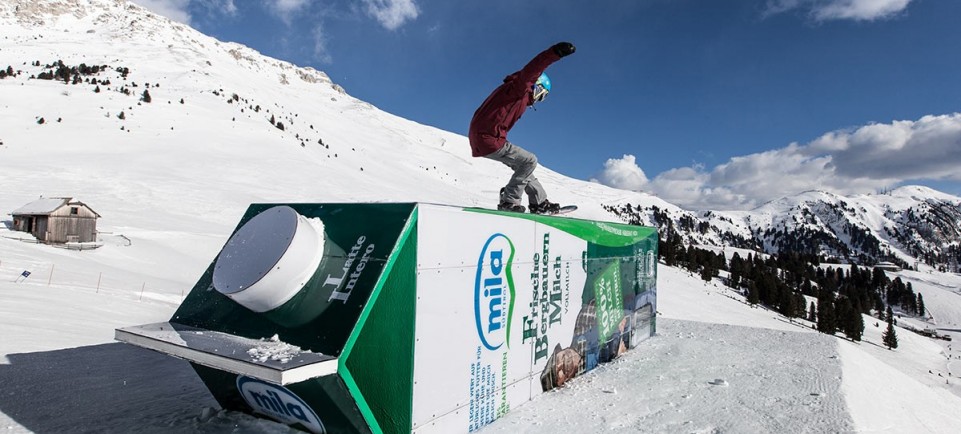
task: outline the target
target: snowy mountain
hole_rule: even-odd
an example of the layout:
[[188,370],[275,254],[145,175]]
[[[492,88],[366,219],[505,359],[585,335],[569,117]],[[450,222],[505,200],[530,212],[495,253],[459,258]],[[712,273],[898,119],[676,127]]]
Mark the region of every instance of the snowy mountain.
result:
[[673,207],[640,204],[609,207],[613,212],[630,221],[657,225],[663,229],[672,228],[690,242],[716,246],[733,246],[773,253],[788,251],[824,257],[836,261],[871,265],[881,261],[895,262],[903,266],[916,266],[918,262],[945,269],[956,270],[961,251],[961,198],[945,194],[926,187],[906,186],[885,193],[847,197],[823,191],[812,191],[770,202],[748,212],[724,212],[720,211],[692,212]]
[[[40,196],[67,195],[83,199],[102,214],[104,225],[136,226],[142,214],[168,215],[171,228],[194,228],[228,224],[251,202],[364,200],[371,201],[421,201],[492,207],[508,172],[503,165],[471,157],[465,137],[398,118],[349,96],[321,72],[265,57],[248,48],[215,40],[123,1],[67,0],[46,2],[22,1],[2,5],[0,68],[14,72],[0,81],[5,98],[0,106],[0,137],[6,184],[0,209],[10,211]],[[550,187],[553,200],[580,204],[585,217],[606,215],[599,203],[637,195],[567,178],[545,169],[538,176]],[[140,172],[147,185],[120,185],[116,181],[131,172]],[[189,215],[171,215],[171,202],[188,201]],[[39,175],[60,188],[44,191],[36,188]],[[242,184],[225,184],[223,179],[242,173]]]
[[[186,362],[113,342],[113,328],[167,320],[224,243],[250,203],[281,202],[427,201],[455,205],[493,207],[508,170],[498,163],[471,157],[466,137],[395,117],[349,95],[322,72],[266,57],[247,47],[214,39],[121,0],[7,0],[0,3],[0,187],[0,332],[0,429],[15,432],[291,432],[288,427],[245,415],[222,413]],[[658,338],[593,374],[512,412],[485,432],[851,432],[958,432],[961,388],[957,365],[961,357],[949,344],[899,329],[900,348],[891,352],[880,345],[881,331],[867,315],[864,342],[857,343],[813,332],[809,326],[748,305],[738,293],[675,268],[662,266],[659,272]],[[574,217],[672,226],[695,244],[761,248],[772,252],[790,248],[865,261],[887,258],[950,264],[938,256],[958,251],[960,199],[920,187],[906,187],[884,194],[848,198],[817,191],[773,202],[749,212],[689,212],[652,196],[572,179],[542,167],[537,174],[555,201],[580,205]],[[11,231],[8,213],[41,197],[74,197],[100,213],[101,248],[79,252],[30,243],[30,235]],[[901,324],[956,334],[961,328],[960,277],[924,269],[898,272],[925,298],[931,319],[901,318]]]
[[[212,228],[230,223],[250,202],[334,202],[348,199],[371,201],[426,201],[459,205],[493,207],[508,170],[496,163],[470,157],[465,137],[398,118],[352,97],[320,71],[265,57],[243,45],[222,42],[121,0],[18,0],[1,4],[0,88],[5,96],[0,109],[0,150],[7,180],[0,208],[6,213],[40,196],[70,196],[82,199],[101,212],[103,226],[137,227],[144,213],[166,215],[171,228]],[[688,212],[649,195],[622,191],[565,177],[542,167],[538,175],[555,201],[580,205],[579,217],[602,219],[619,218],[644,224],[671,225],[693,243],[757,248],[769,253],[792,250],[870,264],[883,260],[913,265],[917,260],[936,266],[954,266],[961,249],[961,199],[922,187],[904,187],[885,194],[845,197],[825,192],[811,192],[775,201],[748,212]],[[131,185],[116,182],[129,171],[157,177],[147,184]],[[184,201],[192,213],[172,216],[170,203]],[[56,190],[36,189],[38,175],[58,186]],[[224,184],[225,177],[245,173],[240,184]],[[187,188],[199,194],[183,195]]]

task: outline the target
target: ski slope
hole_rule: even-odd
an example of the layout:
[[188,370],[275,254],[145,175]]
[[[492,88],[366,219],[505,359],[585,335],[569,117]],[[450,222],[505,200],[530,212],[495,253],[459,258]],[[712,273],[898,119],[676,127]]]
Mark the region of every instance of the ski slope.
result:
[[[880,346],[880,331],[867,316],[864,342],[855,343],[813,332],[807,323],[787,321],[775,312],[747,305],[743,298],[720,285],[662,264],[660,268],[658,334],[621,358],[519,408],[482,430],[487,433],[610,432],[958,432],[961,416],[955,410],[961,402],[961,372],[950,372],[961,359],[949,342],[934,340],[899,329],[900,348],[892,352]],[[171,294],[142,288],[136,280],[116,280],[116,287],[98,290],[54,273],[52,283],[42,270],[16,284],[22,263],[0,258],[0,328],[5,332],[0,344],[0,389],[8,399],[0,400],[0,427],[9,433],[106,431],[111,432],[292,432],[289,427],[244,414],[222,411],[186,362],[113,341],[114,328],[169,319],[179,302]],[[34,270],[128,247],[107,245],[93,252],[69,251],[7,239],[8,231],[0,230],[0,257],[31,257]],[[157,256],[153,265],[164,269],[177,263]],[[951,282],[953,276],[925,275],[930,282]]]
[[[418,201],[493,208],[509,169],[489,160],[471,158],[466,137],[395,117],[349,95],[320,72],[265,57],[248,48],[216,40],[120,1],[68,0],[49,8],[13,8],[13,2],[0,3],[0,67],[12,66],[23,74],[0,80],[0,296],[0,432],[291,432],[291,428],[243,414],[220,411],[188,363],[112,341],[115,328],[167,320],[222,246],[250,203]],[[658,283],[659,334],[620,359],[512,411],[483,432],[932,432],[961,432],[961,354],[944,341],[936,341],[899,329],[900,348],[892,352],[880,346],[880,329],[866,316],[865,341],[858,344],[812,332],[808,324],[790,322],[765,309],[749,307],[738,294],[677,269],[661,267]],[[35,244],[30,235],[10,231],[10,212],[40,197],[74,196],[100,214],[101,247],[86,252]],[[678,209],[655,197],[576,180],[542,167],[536,173],[554,201],[579,205],[573,217],[612,220],[604,205],[629,203]],[[935,327],[961,331],[961,278],[949,274],[901,272],[924,297]],[[57,59],[74,66],[81,63],[110,65],[97,79],[113,82],[96,93],[93,85],[29,79]],[[153,102],[141,102],[140,93],[149,89]]]

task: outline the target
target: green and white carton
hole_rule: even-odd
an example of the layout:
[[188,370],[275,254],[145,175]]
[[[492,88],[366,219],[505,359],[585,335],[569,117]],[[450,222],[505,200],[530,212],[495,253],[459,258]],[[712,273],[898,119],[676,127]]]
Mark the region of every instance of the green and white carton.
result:
[[316,433],[452,433],[476,431],[514,408],[629,350],[655,333],[657,233],[652,227],[417,203],[375,203],[367,204],[251,204],[234,233],[169,322],[117,329],[117,339],[188,360],[223,408],[249,412]]

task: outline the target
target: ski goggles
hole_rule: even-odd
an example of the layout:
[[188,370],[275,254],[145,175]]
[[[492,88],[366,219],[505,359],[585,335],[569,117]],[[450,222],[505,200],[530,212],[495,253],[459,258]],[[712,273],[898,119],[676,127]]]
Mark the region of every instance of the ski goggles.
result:
[[533,88],[532,97],[532,102],[540,102],[544,100],[549,92],[543,85],[539,84],[535,84]]

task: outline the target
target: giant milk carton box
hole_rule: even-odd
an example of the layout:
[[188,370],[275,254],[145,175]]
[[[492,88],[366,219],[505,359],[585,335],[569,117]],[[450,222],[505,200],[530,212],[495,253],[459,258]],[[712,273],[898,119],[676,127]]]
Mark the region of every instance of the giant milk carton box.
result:
[[169,322],[117,329],[117,339],[187,359],[222,407],[251,413],[313,432],[392,432],[442,433],[471,432],[489,424],[512,409],[626,352],[655,333],[657,232],[652,228],[553,216],[543,216],[426,204],[376,204],[252,204],[225,246]]

